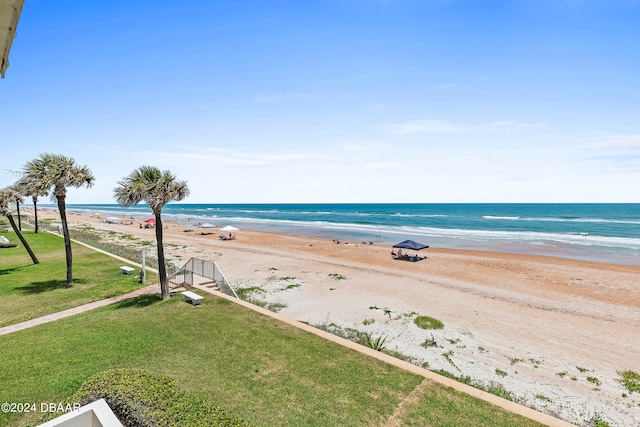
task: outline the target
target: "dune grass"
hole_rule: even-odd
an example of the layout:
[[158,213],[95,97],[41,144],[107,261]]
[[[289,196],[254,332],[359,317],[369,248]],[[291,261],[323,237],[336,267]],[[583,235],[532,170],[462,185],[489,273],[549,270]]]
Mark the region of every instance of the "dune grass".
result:
[[[58,236],[42,232],[36,234],[30,231],[23,231],[24,236],[40,261],[38,265],[33,264],[24,247],[4,248],[0,249],[0,326],[5,326],[91,302],[132,291],[141,286],[133,275],[123,275],[118,267],[126,263],[96,252],[80,245],[72,244],[74,285],[68,288],[66,284],[66,268],[64,244],[63,239]],[[11,242],[18,241],[14,232],[2,232]],[[146,283],[152,283],[155,278],[152,273]]]

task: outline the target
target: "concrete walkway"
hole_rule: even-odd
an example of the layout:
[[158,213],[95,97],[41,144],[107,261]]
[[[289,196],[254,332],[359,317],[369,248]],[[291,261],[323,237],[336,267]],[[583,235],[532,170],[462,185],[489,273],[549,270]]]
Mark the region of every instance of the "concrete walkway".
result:
[[51,322],[63,318],[104,306],[142,295],[150,295],[159,293],[159,285],[155,284],[144,287],[132,292],[93,302],[82,305],[58,312],[35,318],[19,323],[0,328],[0,335],[4,335],[38,325]]

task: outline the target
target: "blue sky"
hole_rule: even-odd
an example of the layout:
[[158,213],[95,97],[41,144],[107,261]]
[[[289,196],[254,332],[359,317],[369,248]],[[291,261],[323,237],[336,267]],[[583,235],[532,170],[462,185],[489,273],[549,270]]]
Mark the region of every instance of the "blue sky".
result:
[[68,203],[115,203],[112,194],[117,181],[139,166],[148,164],[172,171],[191,188],[190,203],[413,202],[640,202],[640,0],[524,0],[498,1],[410,0],[331,0],[135,1],[26,0],[10,55],[10,66],[0,85],[1,160],[0,188],[16,180],[10,172],[45,151],[64,154],[91,168],[97,178],[94,188],[69,191]]

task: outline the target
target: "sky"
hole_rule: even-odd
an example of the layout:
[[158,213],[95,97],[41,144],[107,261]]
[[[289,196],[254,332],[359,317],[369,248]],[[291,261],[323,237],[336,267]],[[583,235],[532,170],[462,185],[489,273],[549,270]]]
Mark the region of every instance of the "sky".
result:
[[23,164],[45,152],[63,154],[90,168],[96,179],[93,188],[69,189],[68,204],[116,203],[112,193],[118,181],[140,166],[149,165],[171,171],[191,188],[187,203],[259,203],[640,202],[640,0],[230,0],[115,0],[107,2],[72,0],[26,0],[9,57],[10,65],[0,84],[0,188],[12,184]]

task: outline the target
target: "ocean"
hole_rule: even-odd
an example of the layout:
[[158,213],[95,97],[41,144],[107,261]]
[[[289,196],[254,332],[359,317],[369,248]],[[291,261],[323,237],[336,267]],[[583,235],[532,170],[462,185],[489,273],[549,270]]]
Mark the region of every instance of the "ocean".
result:
[[[640,204],[167,204],[163,210],[163,218],[185,225],[196,226],[201,223],[211,223],[218,226],[233,225],[241,229],[276,232],[328,238],[354,242],[370,242],[391,244],[410,239],[433,247],[547,255],[570,258],[640,265]],[[146,205],[124,208],[116,204],[93,204],[77,205],[69,204],[68,210],[83,213],[100,213],[104,216],[119,215],[144,220],[152,214]]]

